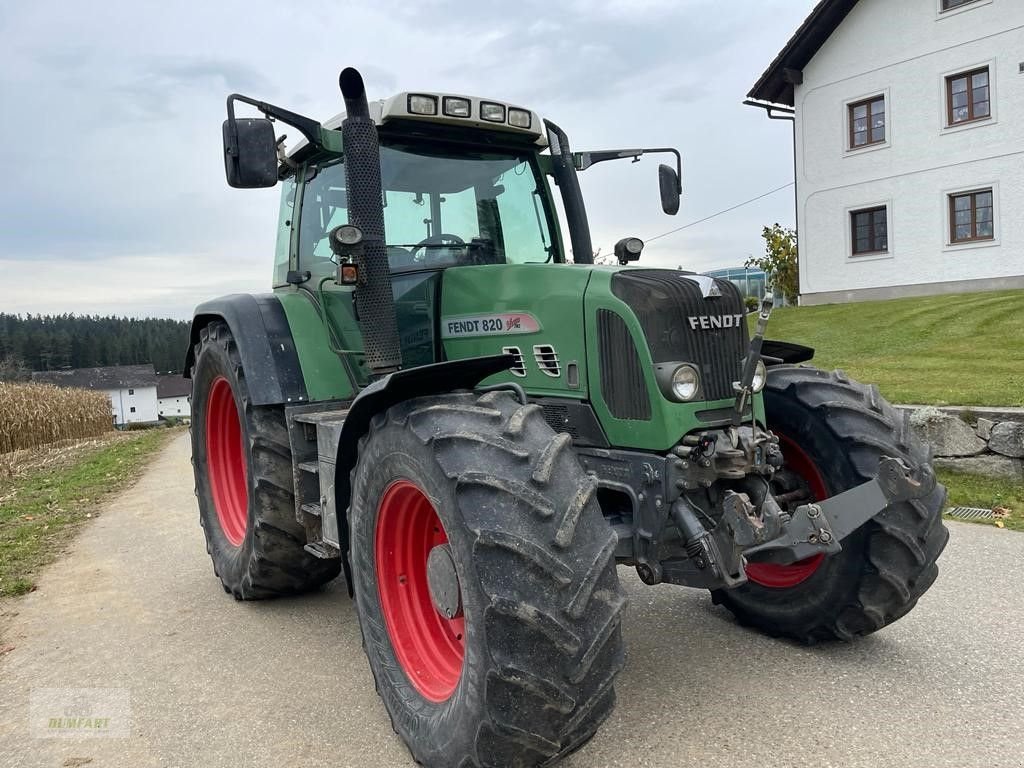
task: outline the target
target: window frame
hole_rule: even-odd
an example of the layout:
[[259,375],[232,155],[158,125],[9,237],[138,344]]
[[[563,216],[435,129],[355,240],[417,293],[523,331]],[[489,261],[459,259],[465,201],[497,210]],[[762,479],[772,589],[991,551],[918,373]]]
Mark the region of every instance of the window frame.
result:
[[[946,193],[948,222],[947,233],[947,243],[951,246],[968,246],[980,243],[987,244],[997,240],[996,223],[996,217],[997,199],[995,187],[979,187],[961,191]],[[957,198],[971,197],[971,236],[966,238],[958,238],[956,232],[956,212],[955,203]],[[977,234],[978,228],[977,209],[977,196],[982,194],[990,194],[992,202],[992,234],[988,236],[981,236]]]
[[[883,91],[871,96],[857,99],[846,103],[847,130],[846,141],[846,149],[853,152],[871,148],[877,148],[889,143],[889,101],[887,92]],[[855,121],[854,112],[856,108],[861,106],[866,106],[868,125],[866,135],[867,141],[860,145],[854,144],[855,132],[854,127]],[[883,128],[883,138],[879,140],[872,140],[871,136],[872,132],[871,119],[872,115],[871,106],[880,100],[883,104],[884,123]]]
[[[950,74],[944,75],[944,90],[946,109],[946,115],[945,124],[947,128],[955,128],[992,120],[994,116],[993,104],[994,100],[994,90],[992,68],[989,64],[986,64]],[[974,89],[973,78],[984,71],[987,77],[988,99],[988,113],[980,116],[974,116],[974,110],[975,102],[973,98]],[[953,91],[953,82],[959,79],[967,79],[967,98],[968,118],[958,121],[954,120]]]
[[937,0],[936,5],[936,9],[937,19],[947,18],[968,11],[991,4],[993,0],[969,0],[953,7],[945,7],[946,0]]
[[[843,158],[849,158],[884,149],[888,149],[891,145],[893,134],[893,104],[891,94],[891,88],[887,86],[862,93],[842,100],[841,105],[842,113],[838,118],[840,123],[843,127],[840,138],[841,143],[840,152]],[[853,147],[851,142],[852,134],[852,116],[851,107],[866,101],[876,100],[880,97],[884,100],[886,113],[885,118],[885,141],[866,144],[858,147]]]
[[[886,202],[872,205],[862,206],[847,209],[847,230],[850,244],[847,253],[847,261],[860,261],[865,259],[882,258],[892,258],[891,219],[891,205]],[[880,211],[884,212],[885,218],[885,237],[886,245],[885,249],[875,249],[857,252],[856,215],[861,214],[875,214]],[[875,245],[872,233],[871,246]],[[872,228],[874,224],[873,217],[871,222]]]

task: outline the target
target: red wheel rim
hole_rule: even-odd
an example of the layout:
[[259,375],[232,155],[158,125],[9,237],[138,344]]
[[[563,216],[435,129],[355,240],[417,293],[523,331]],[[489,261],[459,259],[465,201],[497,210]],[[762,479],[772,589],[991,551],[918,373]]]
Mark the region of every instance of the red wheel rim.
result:
[[378,590],[386,628],[397,659],[410,682],[425,699],[437,703],[447,700],[455,690],[461,676],[465,649],[465,621],[461,615],[451,619],[444,618],[436,609],[430,593],[427,574],[427,558],[432,548],[449,540],[432,503],[415,484],[407,480],[397,480],[387,488],[379,504],[375,538],[375,556]]
[[[818,554],[806,559],[787,565],[771,563],[748,563],[745,569],[748,580],[761,586],[778,589],[785,589],[795,587],[808,579],[818,570],[825,558],[825,554]],[[818,501],[828,498],[829,494],[823,477],[817,466],[804,450],[794,441],[776,431],[785,460],[787,468],[794,472],[807,482],[814,501]]]
[[248,508],[246,461],[241,428],[234,397],[230,384],[226,378],[218,377],[212,383],[206,403],[206,439],[207,467],[214,504],[220,525],[226,539],[234,546],[239,546],[244,539],[247,526]]

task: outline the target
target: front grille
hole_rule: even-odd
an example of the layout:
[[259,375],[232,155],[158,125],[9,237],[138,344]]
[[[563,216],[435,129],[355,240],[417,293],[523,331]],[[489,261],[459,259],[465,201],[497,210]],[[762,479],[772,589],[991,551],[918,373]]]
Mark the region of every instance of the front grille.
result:
[[[694,273],[681,271],[632,269],[619,272],[612,279],[612,292],[631,308],[641,325],[654,362],[688,362],[696,365],[700,370],[705,400],[717,400],[735,397],[732,383],[740,379],[743,359],[748,351],[749,339],[742,296],[736,286],[727,280],[713,280],[721,296],[705,298],[699,281],[686,278]],[[702,276],[700,280],[706,282],[710,279]],[[696,326],[690,321],[696,317]],[[733,327],[720,327],[727,323]]]
[[610,412],[616,418],[634,420],[651,420],[651,406],[641,362],[632,337],[624,320],[617,313],[599,308],[597,315],[601,393]]

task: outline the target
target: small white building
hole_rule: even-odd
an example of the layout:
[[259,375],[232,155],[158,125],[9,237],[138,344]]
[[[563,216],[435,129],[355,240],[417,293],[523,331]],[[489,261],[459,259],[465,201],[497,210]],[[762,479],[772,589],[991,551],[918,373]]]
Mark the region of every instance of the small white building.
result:
[[158,414],[160,418],[181,419],[189,419],[191,415],[190,407],[191,381],[185,378],[180,374],[158,374],[157,381]]
[[774,106],[772,115],[794,117],[801,304],[813,304],[1024,287],[1024,0],[822,0],[748,94],[760,107]]
[[65,387],[86,389],[105,392],[110,399],[113,424],[118,426],[133,423],[153,423],[159,420],[157,393],[157,377],[151,365],[130,365],[37,372],[33,373],[32,380]]

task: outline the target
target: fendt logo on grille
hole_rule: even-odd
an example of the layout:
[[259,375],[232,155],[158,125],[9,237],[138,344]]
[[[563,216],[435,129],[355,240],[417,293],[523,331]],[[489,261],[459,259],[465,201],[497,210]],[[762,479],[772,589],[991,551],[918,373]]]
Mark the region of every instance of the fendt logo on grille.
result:
[[741,325],[743,316],[742,314],[728,314],[726,315],[713,315],[689,316],[688,321],[692,330],[703,329],[720,329],[737,328]]

